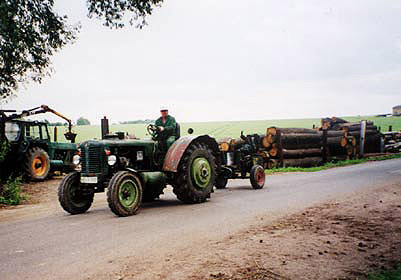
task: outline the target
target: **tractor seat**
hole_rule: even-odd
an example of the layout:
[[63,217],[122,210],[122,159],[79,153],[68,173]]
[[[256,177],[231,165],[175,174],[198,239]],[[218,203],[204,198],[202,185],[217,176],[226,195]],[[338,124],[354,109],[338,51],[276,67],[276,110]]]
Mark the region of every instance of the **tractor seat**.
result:
[[180,127],[179,123],[176,123],[175,134],[175,136],[176,140],[180,138]]

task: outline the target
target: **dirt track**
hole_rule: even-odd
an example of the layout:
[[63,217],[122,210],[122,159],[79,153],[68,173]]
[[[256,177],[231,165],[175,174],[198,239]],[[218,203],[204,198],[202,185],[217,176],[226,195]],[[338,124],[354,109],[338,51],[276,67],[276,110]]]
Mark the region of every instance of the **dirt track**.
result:
[[[209,260],[200,263],[196,272],[185,278],[198,279],[314,279],[341,279],[366,278],[370,272],[392,267],[401,261],[401,185],[392,185],[371,192],[363,193],[344,200],[327,203],[307,209],[300,214],[292,215],[273,223],[253,228],[239,233],[213,245],[208,254],[202,258]],[[167,263],[161,270],[165,272],[168,268]]]
[[[90,212],[84,215],[72,216],[65,214],[53,198],[36,205],[21,206],[16,209],[0,210],[0,234],[1,258],[0,271],[3,279],[206,279],[242,279],[256,276],[260,279],[326,279],[355,276],[374,268],[373,264],[380,265],[401,257],[395,253],[401,252],[399,240],[401,236],[400,226],[401,160],[390,160],[306,174],[283,174],[269,177],[267,188],[260,191],[251,190],[247,181],[231,181],[228,190],[219,190],[214,193],[210,202],[199,205],[182,205],[168,192],[161,202],[146,205],[137,216],[126,218],[115,218],[108,209],[103,196],[98,196]],[[49,195],[55,197],[56,180],[54,181]]]

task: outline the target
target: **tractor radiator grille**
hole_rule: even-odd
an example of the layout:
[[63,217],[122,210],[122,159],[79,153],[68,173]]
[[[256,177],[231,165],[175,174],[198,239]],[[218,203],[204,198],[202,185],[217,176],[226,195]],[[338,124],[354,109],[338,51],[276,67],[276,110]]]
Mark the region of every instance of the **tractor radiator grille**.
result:
[[81,157],[82,173],[101,173],[102,148],[103,147],[89,147],[89,148],[81,150]]

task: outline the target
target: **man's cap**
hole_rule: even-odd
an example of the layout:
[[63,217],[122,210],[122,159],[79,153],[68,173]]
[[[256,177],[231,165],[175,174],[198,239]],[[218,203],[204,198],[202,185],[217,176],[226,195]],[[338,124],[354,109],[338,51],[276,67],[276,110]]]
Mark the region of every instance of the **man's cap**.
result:
[[169,110],[165,107],[161,107],[160,111],[163,112],[167,111]]

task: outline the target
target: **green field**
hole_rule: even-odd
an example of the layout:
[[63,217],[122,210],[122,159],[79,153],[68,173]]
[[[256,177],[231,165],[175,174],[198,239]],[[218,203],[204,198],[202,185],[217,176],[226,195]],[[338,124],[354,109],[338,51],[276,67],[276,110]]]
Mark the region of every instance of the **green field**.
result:
[[[258,133],[265,133],[266,129],[271,126],[284,127],[292,127],[311,128],[314,126],[320,126],[320,119],[283,119],[279,120],[266,120],[244,121],[210,122],[184,123],[180,123],[182,135],[187,135],[188,128],[194,128],[194,134],[208,134],[218,139],[225,137],[238,137],[243,130],[245,134]],[[390,117],[386,118],[366,116],[360,116],[356,117],[342,117],[345,119],[353,122],[363,120],[372,120],[376,126],[380,127],[382,132],[388,131],[389,125],[392,125],[394,131],[401,131],[401,117]],[[77,142],[81,142],[90,139],[100,139],[101,137],[100,126],[90,125],[88,126],[75,126],[73,130],[78,134],[77,138]],[[123,131],[140,138],[150,138],[146,131],[146,124],[126,124],[124,125],[111,125],[111,132]],[[58,127],[58,141],[65,141],[62,134],[66,131],[66,127]],[[51,129],[52,134],[53,129]]]

